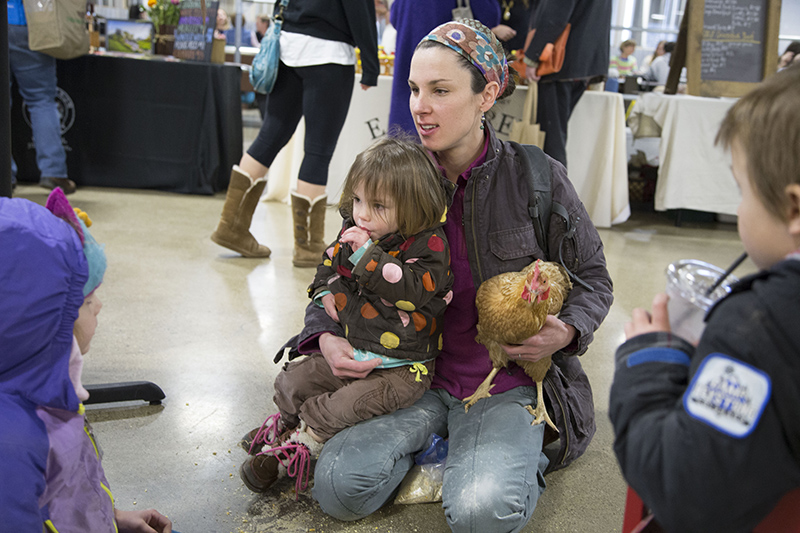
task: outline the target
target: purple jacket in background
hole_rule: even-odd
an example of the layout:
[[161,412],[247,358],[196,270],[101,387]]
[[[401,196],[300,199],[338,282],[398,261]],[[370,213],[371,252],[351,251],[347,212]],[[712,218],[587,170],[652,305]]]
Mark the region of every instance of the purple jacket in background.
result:
[[[27,200],[0,198],[0,429],[0,522],[4,531],[39,532],[48,518],[60,533],[74,532],[115,531],[112,502],[93,443],[84,431],[82,407],[70,380],[68,369],[73,343],[73,327],[83,300],[83,288],[88,276],[88,268],[79,237],[69,224],[53,215],[45,208]],[[85,523],[71,523],[74,514],[85,517]]]
[[[398,126],[411,135],[415,135],[416,131],[409,107],[410,90],[408,84],[411,59],[418,43],[436,27],[452,20],[452,10],[458,3],[454,0],[427,0],[423,2],[415,0],[395,0],[391,7],[390,20],[397,32],[389,123],[389,127]],[[500,22],[500,3],[495,0],[471,0],[469,4],[475,18],[489,28],[497,26]]]

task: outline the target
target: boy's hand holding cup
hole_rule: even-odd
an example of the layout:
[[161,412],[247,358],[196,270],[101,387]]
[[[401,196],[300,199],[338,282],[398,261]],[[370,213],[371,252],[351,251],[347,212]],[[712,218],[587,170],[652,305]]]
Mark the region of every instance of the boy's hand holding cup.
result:
[[[627,340],[641,334],[660,331],[671,332],[696,346],[699,342],[705,327],[704,317],[715,302],[729,293],[729,284],[738,280],[716,266],[696,260],[681,260],[669,265],[666,272],[667,280],[665,293],[658,294],[654,299],[652,314],[641,308],[633,309],[631,322],[625,325],[625,332]],[[725,283],[721,284],[710,294],[705,293],[722,275],[726,275]]]

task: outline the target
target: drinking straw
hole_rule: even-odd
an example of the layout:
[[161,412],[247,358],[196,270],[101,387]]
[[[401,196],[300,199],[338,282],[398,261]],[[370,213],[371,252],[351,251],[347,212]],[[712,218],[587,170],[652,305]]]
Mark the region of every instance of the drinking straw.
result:
[[738,257],[718,279],[706,290],[705,295],[710,296],[733,271],[736,268],[747,258],[747,252],[744,252]]

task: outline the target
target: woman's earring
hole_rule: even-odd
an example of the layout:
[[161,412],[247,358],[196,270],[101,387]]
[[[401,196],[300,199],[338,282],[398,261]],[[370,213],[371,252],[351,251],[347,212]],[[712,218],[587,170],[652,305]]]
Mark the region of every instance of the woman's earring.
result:
[[485,128],[485,114],[482,113],[480,128],[480,130],[484,130]]

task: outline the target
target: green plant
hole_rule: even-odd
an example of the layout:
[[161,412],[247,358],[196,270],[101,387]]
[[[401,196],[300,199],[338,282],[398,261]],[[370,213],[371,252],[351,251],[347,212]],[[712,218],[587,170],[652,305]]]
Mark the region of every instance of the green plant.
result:
[[180,17],[180,0],[148,0],[147,4],[148,8],[146,10],[150,19],[153,23],[157,31],[162,25],[177,25]]

